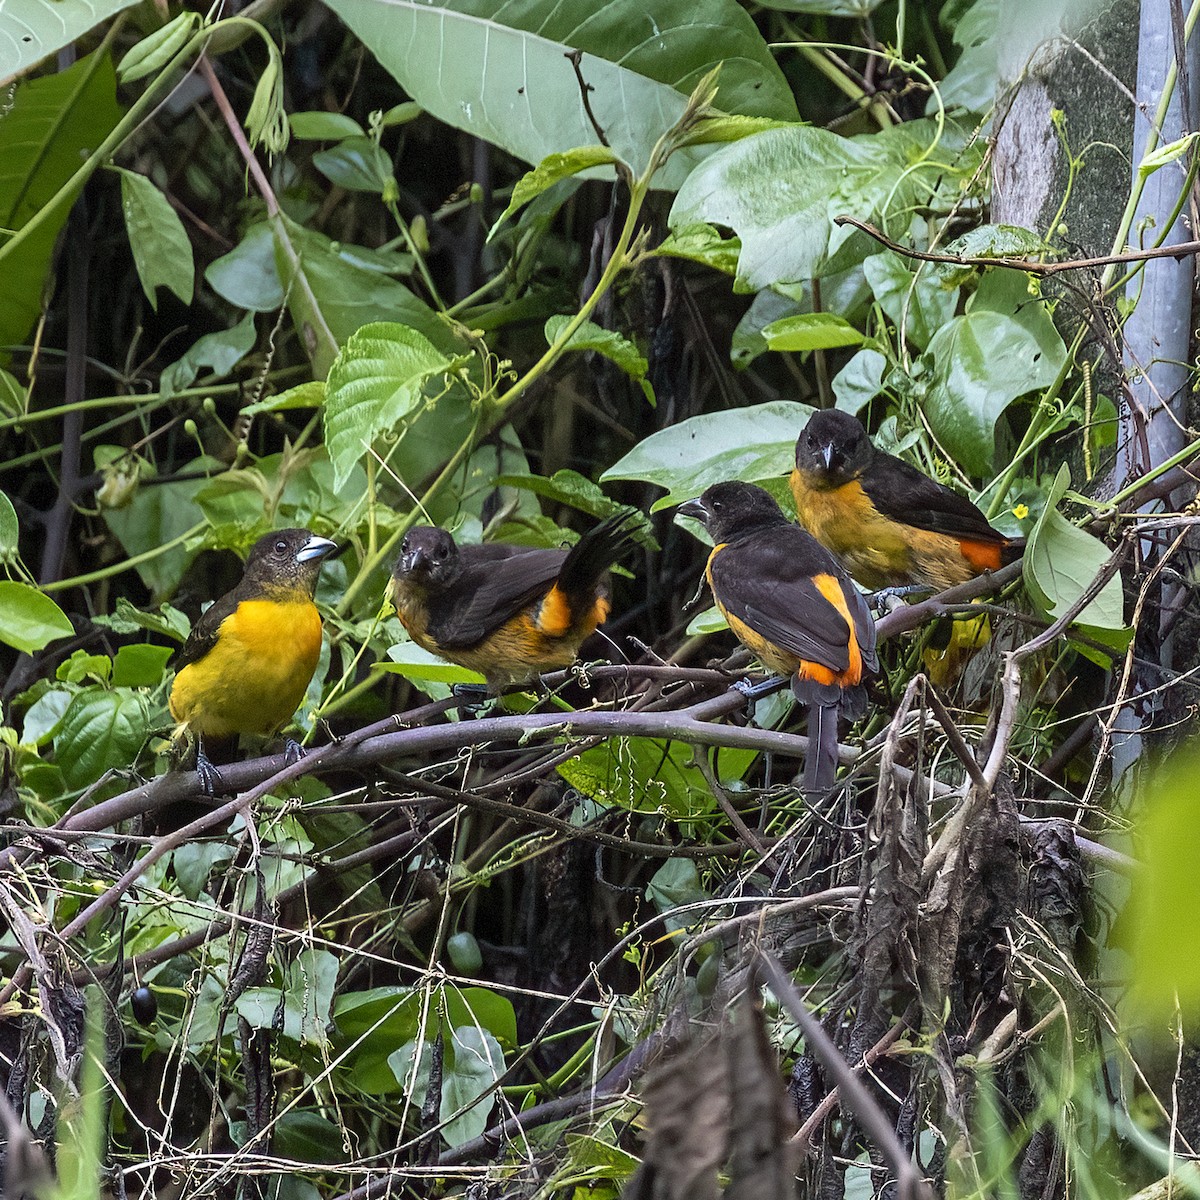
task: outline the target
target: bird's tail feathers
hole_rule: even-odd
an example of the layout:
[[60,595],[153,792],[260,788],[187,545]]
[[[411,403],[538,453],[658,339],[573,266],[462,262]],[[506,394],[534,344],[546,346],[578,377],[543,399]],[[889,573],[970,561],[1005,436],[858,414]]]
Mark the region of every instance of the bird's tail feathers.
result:
[[590,593],[609,568],[633,542],[632,530],[641,524],[641,514],[633,510],[626,509],[608,518],[584,533],[568,553],[558,576],[557,587],[568,596]]
[[809,707],[808,724],[809,747],[805,765],[803,785],[805,792],[810,795],[828,790],[834,783],[838,760],[838,725],[839,709],[837,705],[826,705],[814,704]]

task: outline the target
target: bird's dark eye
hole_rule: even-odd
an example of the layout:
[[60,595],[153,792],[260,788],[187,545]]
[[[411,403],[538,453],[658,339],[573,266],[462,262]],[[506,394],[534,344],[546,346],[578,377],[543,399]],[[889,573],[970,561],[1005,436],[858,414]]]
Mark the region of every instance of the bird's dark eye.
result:
[[722,506],[719,500],[715,499],[711,501],[711,507],[714,511],[720,509]]
[[283,554],[288,550],[288,545],[286,541],[281,539],[276,542],[274,546],[275,553]]
[[815,435],[811,433],[808,433],[807,438],[807,444],[811,447],[816,447],[817,443],[817,440]]

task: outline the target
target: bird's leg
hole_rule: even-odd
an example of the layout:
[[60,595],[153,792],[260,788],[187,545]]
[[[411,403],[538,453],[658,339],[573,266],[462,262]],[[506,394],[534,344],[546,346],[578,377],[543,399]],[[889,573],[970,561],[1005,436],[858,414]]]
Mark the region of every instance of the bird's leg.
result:
[[932,592],[933,588],[923,584],[915,584],[883,588],[867,594],[865,598],[872,610],[882,616],[900,606],[902,602],[912,595]]
[[196,771],[203,793],[210,798],[216,795],[218,788],[223,792],[225,788],[224,782],[219,771],[204,752],[202,736],[197,734]]
[[453,684],[451,688],[451,694],[457,700],[459,709],[464,716],[476,716],[483,708],[491,697],[490,687],[486,684],[462,682]]
[[288,765],[292,765],[300,761],[307,753],[298,741],[288,736],[284,741],[284,753],[285,761]]
[[737,680],[730,685],[732,689],[742,694],[746,701],[745,712],[746,719],[753,719],[756,708],[757,701],[775,693],[787,685],[787,679],[782,676],[773,675],[754,684],[747,678]]

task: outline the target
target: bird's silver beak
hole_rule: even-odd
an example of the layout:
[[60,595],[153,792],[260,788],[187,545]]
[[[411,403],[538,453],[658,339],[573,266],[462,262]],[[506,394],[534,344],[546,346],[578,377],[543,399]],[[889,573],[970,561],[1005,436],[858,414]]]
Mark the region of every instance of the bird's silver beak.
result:
[[832,443],[828,443],[822,449],[821,454],[826,470],[830,469],[834,453],[834,447]]
[[680,505],[677,511],[680,515],[692,518],[706,524],[710,514],[708,509],[701,499],[697,498]]
[[338,550],[337,543],[325,538],[313,535],[296,554],[296,561],[301,563],[316,560],[322,560]]

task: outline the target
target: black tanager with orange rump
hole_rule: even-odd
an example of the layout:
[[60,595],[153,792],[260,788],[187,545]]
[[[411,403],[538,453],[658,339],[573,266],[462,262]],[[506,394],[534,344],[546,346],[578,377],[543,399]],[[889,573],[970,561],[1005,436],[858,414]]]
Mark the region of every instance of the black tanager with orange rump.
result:
[[790,483],[799,521],[814,537],[839,558],[855,579],[869,589],[917,585],[943,590],[1015,560],[1023,553],[1024,540],[1009,538],[993,528],[975,504],[900,459],[875,448],[861,423],[853,415],[835,410],[815,412],[799,436]]
[[206,792],[211,794],[221,778],[204,753],[203,738],[222,739],[241,734],[271,736],[292,717],[305,695],[319,659],[323,626],[313,598],[321,564],[337,545],[304,529],[292,528],[266,534],[251,548],[240,584],[204,611],[173,660],[176,672],[169,699],[170,712],[182,728],[197,736],[197,769]]
[[770,669],[790,677],[793,695],[809,708],[809,753],[805,765],[804,786],[807,791],[828,789],[837,771],[837,715],[858,716],[865,711],[864,679],[877,669],[875,626],[867,604],[848,575],[825,548],[783,514],[775,500],[762,488],[736,481],[711,485],[700,498],[682,505],[679,512],[703,522],[714,543],[705,571],[716,605],[739,640]]
[[459,545],[447,531],[431,526],[414,527],[405,534],[391,580],[391,595],[398,616],[414,642],[442,658],[483,674],[491,692],[573,664],[583,641],[607,618],[610,608],[608,569],[632,542],[630,530],[638,515],[627,511],[607,519],[583,534],[572,549],[538,549],[507,544]]

